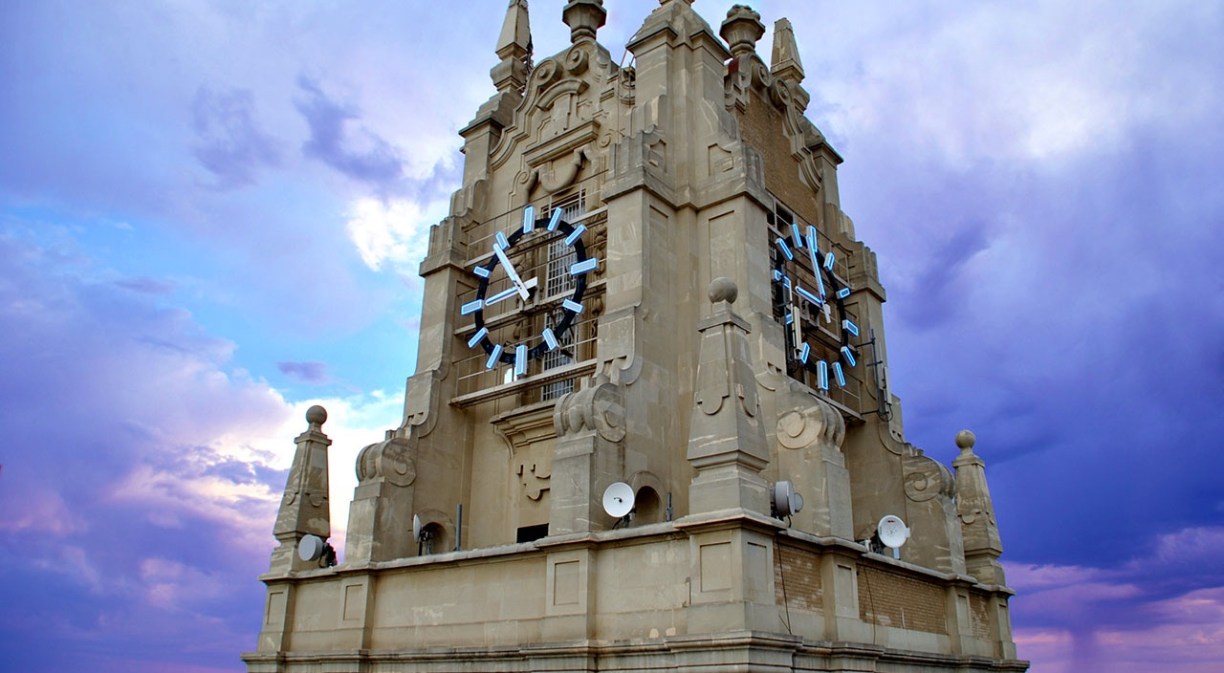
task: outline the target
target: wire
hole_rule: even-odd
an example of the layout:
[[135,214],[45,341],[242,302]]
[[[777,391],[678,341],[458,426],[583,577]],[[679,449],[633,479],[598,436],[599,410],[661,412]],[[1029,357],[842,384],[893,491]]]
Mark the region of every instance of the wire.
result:
[[789,601],[786,590],[784,566],[781,559],[782,551],[782,545],[775,541],[776,559],[779,572],[779,577],[783,595],[785,616],[784,624],[789,635],[794,635],[791,626],[791,620],[789,610]]

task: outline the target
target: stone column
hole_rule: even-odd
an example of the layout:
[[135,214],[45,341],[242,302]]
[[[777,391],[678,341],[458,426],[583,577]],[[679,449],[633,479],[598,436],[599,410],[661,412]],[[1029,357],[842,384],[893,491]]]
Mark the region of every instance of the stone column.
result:
[[841,446],[845,433],[845,424],[840,412],[799,384],[788,380],[785,384],[789,389],[780,395],[778,405],[777,439],[779,446],[777,457],[779,479],[791,481],[805,502],[803,510],[791,518],[797,529],[819,535],[853,539],[850,480]]
[[768,485],[760,473],[769,459],[755,381],[749,357],[747,322],[730,309],[738,294],[737,286],[727,278],[717,278],[710,284],[709,298],[714,305],[712,314],[699,323],[700,347],[694,410],[691,417],[687,457],[697,474],[690,484],[690,514],[696,514],[737,509],[769,515]]
[[558,402],[554,416],[557,439],[551,466],[549,535],[559,535],[605,529],[614,522],[602,510],[601,501],[603,490],[612,483],[624,479],[625,408],[621,388],[601,376],[578,392],[568,394]]
[[972,451],[976,441],[975,435],[966,429],[956,435],[956,442],[962,453],[952,462],[956,472],[956,510],[961,522],[966,565],[966,572],[984,584],[1005,585],[1004,571],[998,560],[1002,552],[1002,546],[985,475],[985,462]]
[[319,567],[317,561],[302,561],[297,552],[298,544],[305,535],[314,535],[326,540],[330,537],[330,525],[328,463],[328,448],[332,442],[320,429],[327,418],[327,412],[322,406],[314,405],[306,413],[308,429],[295,439],[296,448],[273,533],[280,544],[271,555],[270,574],[286,574],[293,571]]
[[362,565],[374,561],[390,560],[415,555],[417,548],[412,532],[414,484],[417,474],[415,444],[411,438],[392,436],[384,441],[366,446],[358,455],[356,469],[359,480],[351,505],[347,532],[345,565]]

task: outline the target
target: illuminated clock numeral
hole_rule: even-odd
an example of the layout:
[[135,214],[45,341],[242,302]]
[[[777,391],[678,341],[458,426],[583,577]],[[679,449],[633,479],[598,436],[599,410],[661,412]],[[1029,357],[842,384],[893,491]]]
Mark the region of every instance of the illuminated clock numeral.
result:
[[515,377],[521,377],[526,375],[527,371],[527,355],[528,351],[526,345],[520,344],[515,347],[515,364],[514,373]]
[[794,321],[794,316],[792,312],[787,312],[785,318],[785,325],[790,326]]
[[791,226],[792,239],[796,248],[801,250],[804,246],[803,238],[800,232],[800,227],[796,224],[792,223]]
[[809,358],[811,353],[811,349],[810,344],[804,343],[800,351],[799,358],[802,363],[806,364]]
[[785,290],[789,292],[792,288],[792,282],[789,277],[783,275],[782,283]]
[[851,288],[845,287],[838,290],[836,296],[840,299],[844,299],[848,297],[851,293]]
[[564,240],[566,245],[573,245],[582,235],[586,230],[586,226],[581,224],[576,227],[573,230]]
[[847,319],[844,319],[842,325],[844,330],[850,333],[853,337],[858,337],[860,333],[858,326],[853,322]]
[[490,270],[484,267],[479,266],[472,270],[476,276],[483,278],[489,278],[491,274]]
[[817,369],[818,387],[824,391],[829,391],[829,378],[828,363],[823,360],[817,362]]
[[498,246],[504,251],[510,247],[509,241],[503,232],[499,231],[495,234],[495,238]]
[[483,300],[478,299],[464,304],[460,308],[461,315],[469,315],[481,309],[484,303]]
[[776,239],[776,244],[788,261],[794,261],[794,255],[784,238],[780,237]]
[[533,206],[527,206],[523,212],[523,217],[522,230],[525,234],[533,231],[535,219]]
[[835,254],[831,251],[826,253],[824,259],[824,268],[827,270],[832,271],[834,267],[835,263]]
[[849,347],[843,346],[840,350],[842,356],[845,360],[848,366],[852,367],[856,367],[856,360],[852,352]]
[[823,303],[823,300],[800,286],[795,286],[795,292],[811,303],[814,304],[819,304]]
[[846,384],[846,381],[843,370],[840,363],[834,362],[832,365],[832,370],[839,387],[845,388]]
[[583,310],[583,305],[566,298],[562,303],[562,308],[574,314],[580,314]]
[[587,273],[596,269],[598,264],[598,258],[590,258],[588,259],[571,265],[570,269],[570,273],[573,277]]
[[473,348],[477,345],[487,336],[489,332],[487,328],[482,327],[468,340],[467,344],[469,348]]
[[551,328],[544,328],[542,335],[544,340],[547,345],[549,350],[556,350],[560,344]]
[[491,369],[495,368],[504,350],[502,344],[498,344],[493,347],[493,350],[486,362],[486,369]]
[[780,282],[783,280],[784,276],[780,270],[776,269],[773,272],[773,280],[776,282]]
[[557,208],[552,211],[551,217],[547,226],[547,230],[551,232],[556,230],[561,220],[563,213],[561,209]]

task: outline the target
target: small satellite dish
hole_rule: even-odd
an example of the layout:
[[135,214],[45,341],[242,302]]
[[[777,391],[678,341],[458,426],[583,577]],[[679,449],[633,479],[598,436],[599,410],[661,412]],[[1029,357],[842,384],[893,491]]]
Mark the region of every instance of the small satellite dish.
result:
[[796,514],[802,510],[804,503],[803,497],[796,492],[791,482],[783,480],[775,483],[773,487],[773,508],[776,516],[781,517],[789,516]]
[[419,542],[421,539],[423,526],[419,514],[414,514],[413,519],[413,539]]
[[317,536],[308,534],[301,539],[299,543],[298,554],[300,559],[307,562],[316,561],[322,557],[325,547],[325,541],[321,538]]
[[629,484],[622,482],[616,482],[607,487],[603,495],[602,502],[603,508],[608,515],[618,519],[625,517],[633,510],[635,502],[635,495],[633,489]]
[[910,536],[911,532],[902,519],[895,515],[888,514],[879,521],[877,528],[877,534],[881,542],[886,546],[892,549],[894,558],[899,558],[899,549],[907,540]]

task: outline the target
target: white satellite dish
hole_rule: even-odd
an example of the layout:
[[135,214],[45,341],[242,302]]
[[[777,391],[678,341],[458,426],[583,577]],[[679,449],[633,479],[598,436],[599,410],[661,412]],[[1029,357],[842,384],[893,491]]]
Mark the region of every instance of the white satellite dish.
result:
[[421,540],[422,530],[422,523],[419,514],[414,514],[413,519],[413,539],[419,542]]
[[616,482],[607,487],[603,495],[602,502],[603,508],[608,515],[618,519],[625,517],[633,510],[635,502],[635,495],[633,489],[629,484],[622,482]]
[[802,510],[804,503],[802,495],[796,492],[792,483],[784,480],[776,482],[773,487],[773,508],[778,517],[790,516],[796,514]]
[[316,561],[321,558],[325,547],[325,541],[321,538],[317,536],[307,534],[299,542],[298,554],[300,559],[307,562]]
[[894,558],[899,558],[899,549],[910,537],[911,532],[900,517],[890,514],[883,517],[879,522],[877,528],[877,534],[881,542],[886,546],[892,549]]

